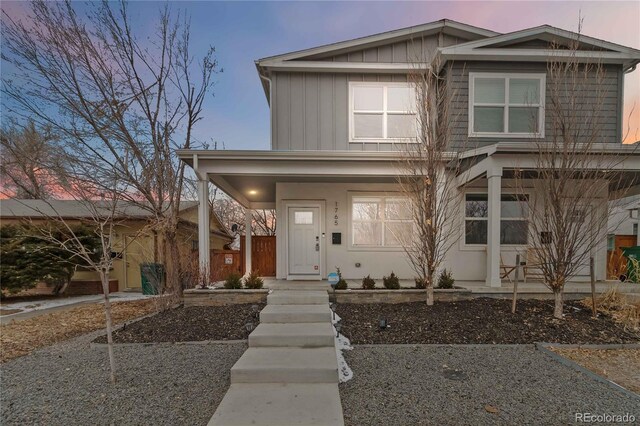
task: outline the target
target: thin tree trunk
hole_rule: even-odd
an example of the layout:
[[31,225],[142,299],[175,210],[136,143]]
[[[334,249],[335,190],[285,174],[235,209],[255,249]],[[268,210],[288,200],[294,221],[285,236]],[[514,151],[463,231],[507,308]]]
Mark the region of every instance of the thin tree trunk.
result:
[[108,349],[108,353],[110,365],[110,379],[112,383],[116,383],[116,368],[115,359],[113,351],[112,326],[112,321],[111,308],[109,296],[109,281],[108,272],[102,272],[101,275],[105,312]]
[[427,286],[427,304],[428,306],[432,306],[434,303],[434,294],[433,283],[429,283]]
[[561,289],[554,289],[554,317],[558,319],[563,319],[563,294]]

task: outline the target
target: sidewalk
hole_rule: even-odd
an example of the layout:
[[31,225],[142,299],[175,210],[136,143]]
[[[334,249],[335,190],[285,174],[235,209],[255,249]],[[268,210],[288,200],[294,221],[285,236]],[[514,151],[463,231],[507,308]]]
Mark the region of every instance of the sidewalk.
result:
[[[82,305],[96,303],[102,303],[103,295],[88,295],[84,296],[62,298],[57,298],[11,303],[3,302],[2,307],[6,309],[21,309],[21,311],[13,314],[0,316],[0,325],[8,324],[13,321],[19,321],[58,311],[70,309]],[[154,296],[143,295],[140,293],[118,292],[110,294],[111,300],[115,302],[121,301],[138,300]]]

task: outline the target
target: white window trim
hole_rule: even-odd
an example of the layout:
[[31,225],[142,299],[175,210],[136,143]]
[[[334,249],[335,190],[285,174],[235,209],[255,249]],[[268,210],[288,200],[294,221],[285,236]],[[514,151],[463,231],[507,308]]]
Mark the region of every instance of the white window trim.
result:
[[[460,250],[485,250],[488,244],[466,244],[466,220],[487,220],[488,222],[489,217],[484,218],[470,217],[466,217],[466,198],[467,194],[477,194],[488,195],[488,190],[481,188],[476,189],[468,189],[463,194],[462,219],[460,246]],[[529,241],[525,244],[504,244],[500,243],[501,248],[505,248],[507,251],[515,249],[525,248],[530,246]],[[524,195],[530,198],[533,194],[529,191],[524,191],[520,193],[508,189],[501,192],[501,195]],[[530,224],[532,212],[530,210],[528,218],[521,217],[517,218],[504,218],[500,217],[500,223],[503,220],[527,220],[528,224]],[[529,239],[529,235],[526,237]],[[527,235],[529,232],[528,228]]]
[[[468,137],[497,137],[520,138],[545,138],[545,105],[546,77],[546,73],[497,73],[469,72],[469,79],[468,126]],[[508,102],[509,90],[509,82],[511,78],[532,79],[538,79],[540,82],[540,100],[538,105],[538,126],[539,132],[535,133],[508,133],[508,120],[509,106],[520,107],[532,106],[534,105],[520,104],[511,104]],[[474,111],[475,101],[474,96],[475,78],[505,78],[505,98],[504,103],[496,104],[483,103],[478,106],[498,106],[504,108],[503,124],[504,128],[504,132],[474,132]]]
[[[382,111],[374,110],[362,110],[357,112],[362,113],[382,113],[383,117],[383,135],[387,135],[387,117],[389,113],[387,110],[387,87],[411,87],[411,83],[407,82],[357,82],[349,81],[348,95],[349,109],[348,113],[349,139],[349,143],[365,143],[369,142],[380,143],[417,143],[417,132],[415,137],[401,138],[387,138],[389,137],[375,138],[370,137],[356,138],[354,135],[354,88],[359,87],[364,87],[383,88],[383,107]],[[390,114],[416,114],[417,118],[417,111],[394,111]]]
[[[348,201],[347,241],[348,241],[347,247],[348,251],[372,251],[391,252],[404,251],[404,247],[402,245],[396,246],[386,246],[382,245],[378,246],[366,245],[353,245],[353,198],[369,198],[392,199],[397,199],[408,198],[401,193],[387,192],[349,192]],[[381,220],[382,225],[381,234],[382,243],[384,244],[384,224],[387,222],[413,222],[413,219],[399,220]],[[381,205],[383,210],[385,206],[384,201]],[[367,221],[358,221],[362,223]]]

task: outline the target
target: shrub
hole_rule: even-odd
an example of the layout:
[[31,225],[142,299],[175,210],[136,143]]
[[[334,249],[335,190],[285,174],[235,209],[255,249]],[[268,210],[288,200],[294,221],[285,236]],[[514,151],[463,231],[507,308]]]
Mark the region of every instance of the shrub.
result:
[[370,290],[375,288],[375,280],[370,277],[370,275],[367,275],[369,276],[363,278],[362,283],[362,288],[366,290]]
[[249,276],[245,277],[245,278],[243,283],[245,288],[250,289],[260,289],[262,288],[264,283],[262,279],[258,274],[258,271],[253,271],[247,275]]
[[343,278],[341,273],[340,268],[336,267],[337,275],[338,273],[339,280],[335,287],[336,290],[346,290],[348,286],[346,281]]
[[426,280],[419,278],[415,278],[415,288],[418,289],[426,289]]
[[227,277],[224,283],[224,288],[227,289],[241,289],[242,287],[242,278],[240,274],[236,272],[231,272]]
[[399,278],[395,275],[393,271],[392,271],[390,275],[391,276],[386,277],[388,276],[383,277],[383,283],[385,288],[388,289],[399,289],[400,287]]
[[[612,287],[596,299],[597,310],[613,318],[616,322],[621,323],[626,330],[636,331],[640,330],[640,301],[635,301],[631,300],[617,289],[616,287]],[[582,303],[592,310],[592,299],[587,297]]]
[[452,276],[451,272],[446,269],[444,269],[441,273],[438,279],[438,281],[437,288],[442,289],[453,289],[455,281],[453,277]]

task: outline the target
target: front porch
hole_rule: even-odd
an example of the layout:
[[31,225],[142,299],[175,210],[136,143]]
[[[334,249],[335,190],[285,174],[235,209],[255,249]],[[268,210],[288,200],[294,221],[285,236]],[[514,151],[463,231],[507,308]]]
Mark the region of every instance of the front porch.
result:
[[[383,203],[399,191],[397,181],[401,152],[324,151],[205,151],[185,150],[178,152],[179,157],[193,168],[199,180],[199,224],[208,223],[208,193],[208,182],[213,183],[247,209],[246,228],[251,229],[251,210],[256,209],[276,209],[278,221],[276,240],[276,283],[287,279],[293,287],[297,281],[323,280],[337,268],[358,289],[362,277],[369,275],[380,282],[382,277],[393,272],[413,285],[413,274],[401,247],[366,247],[355,244],[352,208],[355,199],[373,198]],[[460,201],[464,206],[466,190],[483,194],[486,205],[486,243],[466,244],[464,224],[459,231],[458,241],[449,252],[443,266],[452,269],[457,283],[465,283],[473,293],[498,294],[511,291],[510,279],[505,279],[505,265],[515,265],[516,253],[525,261],[528,245],[501,244],[502,206],[504,195],[512,191],[514,169],[534,170],[534,159],[523,151],[522,145],[498,143],[487,147],[458,154],[470,165],[457,177],[460,188]],[[603,235],[602,244],[594,250],[596,280],[606,287],[606,239]],[[633,180],[640,169],[640,164],[634,150],[620,166]],[[199,238],[200,268],[204,271],[210,271],[208,239]],[[589,273],[587,264],[576,278],[575,291],[589,293]],[[542,284],[527,282],[519,286],[524,291],[542,294],[549,291]],[[245,271],[252,271],[251,246],[251,233],[247,231]],[[386,232],[383,222],[377,232]],[[607,194],[598,194],[605,203]],[[200,233],[206,232],[201,224]]]

